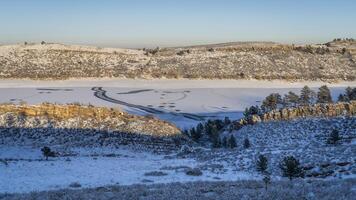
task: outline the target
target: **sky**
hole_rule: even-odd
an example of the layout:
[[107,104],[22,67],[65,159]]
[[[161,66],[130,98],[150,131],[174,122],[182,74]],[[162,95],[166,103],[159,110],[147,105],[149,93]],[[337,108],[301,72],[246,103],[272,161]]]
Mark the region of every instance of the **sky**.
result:
[[0,44],[7,44],[27,42],[37,42],[44,41],[49,42],[131,48],[177,46],[238,41],[269,41],[298,44],[305,43],[321,43],[329,41],[335,38],[356,38],[356,0],[351,0],[0,0]]

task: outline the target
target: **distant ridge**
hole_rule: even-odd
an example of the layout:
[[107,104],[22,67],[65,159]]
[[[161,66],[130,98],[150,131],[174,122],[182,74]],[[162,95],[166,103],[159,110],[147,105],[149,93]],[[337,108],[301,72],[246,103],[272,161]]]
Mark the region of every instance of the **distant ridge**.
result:
[[0,79],[52,79],[87,78],[141,78],[145,79],[162,78],[177,79],[181,78],[194,79],[245,79],[302,81],[306,80],[311,81],[315,80],[330,81],[354,81],[356,77],[356,41],[348,39],[349,40],[336,40],[324,44],[298,45],[281,44],[272,42],[236,42],[169,48],[139,49],[105,48],[89,46],[54,44],[55,43],[4,45],[0,47]]

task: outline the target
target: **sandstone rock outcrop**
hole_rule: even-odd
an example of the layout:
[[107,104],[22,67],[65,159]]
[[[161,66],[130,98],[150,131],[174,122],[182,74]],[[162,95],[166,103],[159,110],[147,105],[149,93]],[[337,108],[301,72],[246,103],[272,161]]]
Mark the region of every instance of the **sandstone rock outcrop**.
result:
[[284,108],[270,111],[261,115],[253,115],[246,119],[244,118],[234,122],[232,126],[236,129],[238,129],[245,125],[250,124],[255,124],[260,122],[275,121],[284,120],[288,120],[306,117],[328,117],[347,116],[351,116],[356,115],[356,101],[352,101],[350,102],[342,102],[326,104],[318,104],[303,106],[292,108]]
[[129,114],[117,109],[78,105],[67,105],[45,104],[29,106],[31,105],[24,105],[2,104],[0,107],[0,126],[7,128],[11,127],[18,128],[40,128],[50,126],[54,128],[85,129],[91,129],[102,130],[112,132],[116,131],[118,132],[157,136],[174,136],[181,135],[180,130],[175,126],[167,122],[159,120],[153,117],[149,117],[137,116]]
[[261,118],[261,121],[285,120],[293,119],[301,117],[330,117],[343,116],[343,115],[347,116],[351,116],[356,114],[356,101],[352,101],[349,103],[343,102],[332,104],[318,104],[305,106],[301,106],[294,108],[284,108],[279,110],[275,110],[264,114],[261,116],[257,116]]

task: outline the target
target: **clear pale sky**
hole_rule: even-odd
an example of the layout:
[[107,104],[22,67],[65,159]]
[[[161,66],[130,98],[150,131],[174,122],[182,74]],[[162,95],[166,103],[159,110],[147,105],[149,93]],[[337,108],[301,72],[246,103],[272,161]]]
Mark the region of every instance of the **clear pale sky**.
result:
[[120,47],[180,46],[185,45],[239,41],[273,41],[287,43],[316,43],[325,42],[338,37],[351,37],[356,38],[356,0],[0,0],[0,44],[18,43],[26,41],[31,42],[38,42],[42,41]]

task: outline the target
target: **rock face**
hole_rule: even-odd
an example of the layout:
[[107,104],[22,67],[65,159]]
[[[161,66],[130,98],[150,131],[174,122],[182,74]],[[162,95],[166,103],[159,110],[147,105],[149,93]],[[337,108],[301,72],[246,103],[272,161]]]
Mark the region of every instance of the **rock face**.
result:
[[28,145],[41,147],[46,146],[83,147],[100,147],[105,146],[118,147],[124,144],[136,149],[149,149],[157,151],[177,150],[188,141],[178,128],[171,124],[151,117],[134,116],[116,109],[76,105],[65,105],[44,104],[36,106],[20,105],[0,105],[0,144],[11,145]]
[[286,108],[275,110],[265,113],[261,116],[257,115],[253,115],[247,119],[244,118],[234,122],[234,129],[238,129],[245,125],[250,124],[255,124],[261,122],[297,119],[295,118],[312,117],[328,117],[347,116],[351,116],[356,115],[356,101],[349,102],[343,102],[332,104],[318,104],[305,106],[301,106],[294,108]]
[[322,104],[319,104],[307,106],[302,106],[295,108],[284,108],[279,110],[275,110],[264,114],[261,118],[261,121],[285,120],[293,119],[303,117],[330,117],[343,116],[343,115],[347,116],[351,116],[356,114],[356,101],[353,101],[349,103]]
[[6,128],[45,128],[50,127],[54,128],[81,129],[92,129],[111,132],[115,131],[142,135],[161,136],[176,136],[181,134],[180,130],[172,124],[150,117],[135,116],[116,109],[89,106],[75,105],[66,105],[44,104],[35,106],[23,105],[4,105],[0,105],[0,126]]
[[188,78],[193,79],[197,78],[214,79],[248,79],[253,78],[257,79],[310,80],[323,80],[327,81],[346,80],[356,80],[356,66],[355,62],[356,42],[350,42],[344,43],[328,43],[324,45],[304,45],[300,46],[279,44],[268,42],[245,42],[177,48],[169,48],[149,50],[136,50],[100,48],[54,44],[35,44],[0,46],[0,78],[60,79],[76,78],[105,77],[132,78]]

